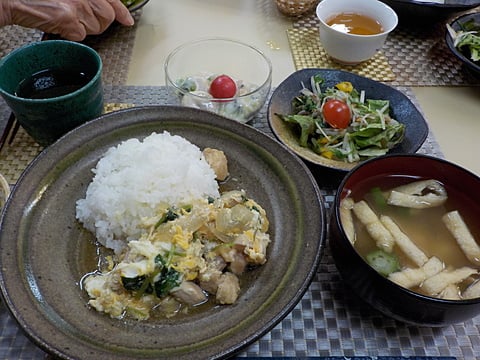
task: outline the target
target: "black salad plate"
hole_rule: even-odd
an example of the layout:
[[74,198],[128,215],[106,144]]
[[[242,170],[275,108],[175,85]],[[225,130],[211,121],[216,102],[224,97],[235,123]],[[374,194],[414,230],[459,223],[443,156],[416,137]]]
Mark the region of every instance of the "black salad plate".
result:
[[380,0],[383,2],[393,8],[397,13],[401,23],[405,22],[419,26],[423,26],[431,24],[431,23],[444,20],[450,17],[456,13],[469,10],[478,6],[480,6],[480,0],[444,0],[444,2],[411,0]]
[[325,80],[321,88],[334,87],[338,82],[349,81],[358,91],[365,90],[365,98],[390,100],[391,116],[406,126],[405,138],[401,144],[390,150],[388,154],[414,153],[419,149],[426,139],[429,131],[427,123],[423,116],[409,98],[400,91],[392,87],[365,77],[341,70],[317,69],[302,69],[292,74],[281,83],[274,91],[270,100],[267,114],[270,127],[277,138],[299,156],[310,163],[338,170],[348,171],[358,164],[358,162],[350,163],[328,159],[315,153],[311,149],[299,146],[298,137],[292,126],[279,118],[276,114],[292,114],[291,103],[292,99],[297,96],[302,88],[302,84],[309,88],[310,78],[314,75],[319,75]]
[[[471,60],[469,52],[466,50],[459,49],[455,46],[454,41],[450,33],[447,30],[446,33],[445,40],[449,49],[465,66],[478,75],[480,75],[480,62],[475,62]],[[455,19],[449,24],[453,30],[457,31],[461,30],[461,24],[462,24],[473,19],[475,23],[480,25],[480,13],[474,13],[461,16]]]

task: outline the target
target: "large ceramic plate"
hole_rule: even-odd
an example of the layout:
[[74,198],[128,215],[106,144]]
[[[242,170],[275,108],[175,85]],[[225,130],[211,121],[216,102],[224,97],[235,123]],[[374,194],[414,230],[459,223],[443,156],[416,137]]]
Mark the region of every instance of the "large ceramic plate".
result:
[[[468,68],[480,76],[480,62],[476,62],[472,61],[469,54],[458,49],[454,46],[454,41],[447,30],[445,39],[448,47],[453,54]],[[480,13],[474,13],[461,16],[453,20],[449,25],[456,31],[461,30],[461,24],[463,24],[471,19],[473,19],[476,24],[480,24]]]
[[[0,283],[5,302],[18,323],[33,341],[46,351],[62,358],[73,359],[157,359],[161,358],[190,359],[222,358],[232,354],[262,336],[290,312],[303,295],[317,270],[325,239],[325,213],[318,187],[304,164],[281,144],[249,126],[230,121],[211,113],[183,107],[146,107],[111,113],[76,129],[42,152],[24,172],[7,203],[1,221],[0,240],[1,252]],[[84,196],[92,175],[91,170],[109,147],[132,137],[142,138],[152,133],[165,131],[183,136],[201,148],[209,146],[223,150],[227,155],[232,176],[227,187],[244,189],[265,208],[271,222],[270,233],[273,241],[268,249],[268,263],[249,274],[236,304],[217,308],[179,320],[173,319],[141,322],[125,320],[115,320],[88,307],[86,297],[78,285],[83,273],[95,267],[95,252],[91,245],[93,238],[75,219],[75,201]]]
[[443,20],[457,13],[468,10],[480,5],[480,0],[445,0],[442,2],[433,0],[429,1],[413,0],[380,0],[383,2],[392,7],[397,13],[402,21],[413,23],[417,26],[431,25],[432,22]]
[[347,171],[359,163],[349,163],[328,159],[317,154],[310,149],[299,146],[298,137],[293,127],[280,119],[276,114],[292,114],[291,103],[292,99],[297,96],[302,88],[302,83],[309,88],[311,75],[319,74],[325,81],[323,87],[332,87],[343,81],[350,81],[357,90],[364,90],[367,98],[389,100],[393,118],[406,125],[406,132],[404,141],[388,153],[413,153],[419,149],[428,135],[428,126],[423,116],[411,101],[401,92],[389,86],[355,74],[339,70],[317,69],[304,69],[294,73],[287,78],[275,89],[269,102],[268,119],[271,128],[276,137],[299,156],[314,164],[338,170]]

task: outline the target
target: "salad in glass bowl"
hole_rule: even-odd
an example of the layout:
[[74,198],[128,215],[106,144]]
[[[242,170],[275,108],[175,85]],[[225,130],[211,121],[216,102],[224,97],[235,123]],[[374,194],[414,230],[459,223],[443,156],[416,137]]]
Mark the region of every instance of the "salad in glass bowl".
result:
[[168,55],[164,65],[166,86],[177,97],[181,105],[205,110],[216,113],[230,119],[243,123],[251,121],[264,105],[270,92],[272,75],[272,66],[270,60],[258,49],[250,45],[235,40],[223,38],[209,38],[195,40],[179,46]]

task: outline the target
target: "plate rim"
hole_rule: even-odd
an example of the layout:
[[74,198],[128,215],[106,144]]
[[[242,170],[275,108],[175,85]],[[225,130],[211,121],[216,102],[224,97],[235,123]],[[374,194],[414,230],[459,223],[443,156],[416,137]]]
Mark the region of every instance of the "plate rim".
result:
[[448,11],[455,9],[463,9],[465,10],[473,8],[480,5],[480,1],[476,0],[472,0],[470,3],[466,4],[464,2],[446,3],[425,2],[414,0],[387,0],[397,4],[412,5],[422,7],[422,6],[431,8],[444,9]]

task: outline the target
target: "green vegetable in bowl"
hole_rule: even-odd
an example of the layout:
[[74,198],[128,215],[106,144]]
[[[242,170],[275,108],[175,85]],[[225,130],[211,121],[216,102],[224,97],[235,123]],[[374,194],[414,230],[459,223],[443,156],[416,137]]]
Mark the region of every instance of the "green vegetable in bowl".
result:
[[127,7],[129,7],[135,3],[136,3],[137,0],[121,0],[123,4]]
[[400,266],[398,258],[395,254],[388,253],[382,250],[375,250],[367,255],[366,258],[368,264],[379,273],[384,276],[387,276],[392,273],[400,270]]
[[461,29],[460,31],[456,31],[447,23],[447,29],[454,42],[454,46],[458,49],[466,54],[474,62],[480,62],[480,24],[475,23],[474,19],[471,19],[463,23],[459,24]]
[[299,132],[299,144],[303,147],[307,147],[323,157],[351,163],[386,154],[391,149],[403,141],[405,133],[405,126],[390,116],[389,100],[376,100],[366,98],[364,91],[357,91],[350,82],[340,82],[332,88],[322,89],[323,79],[317,75],[310,78],[311,89],[303,87],[299,95],[292,100],[293,114],[276,114],[285,122],[294,124]]
[[132,278],[126,277],[121,278],[123,287],[127,290],[135,292],[139,297],[146,293],[147,294],[154,294],[158,297],[161,298],[167,295],[172,289],[180,284],[180,275],[177,271],[170,267],[170,264],[158,254],[155,258],[155,269],[153,273],[147,275],[143,275]]

